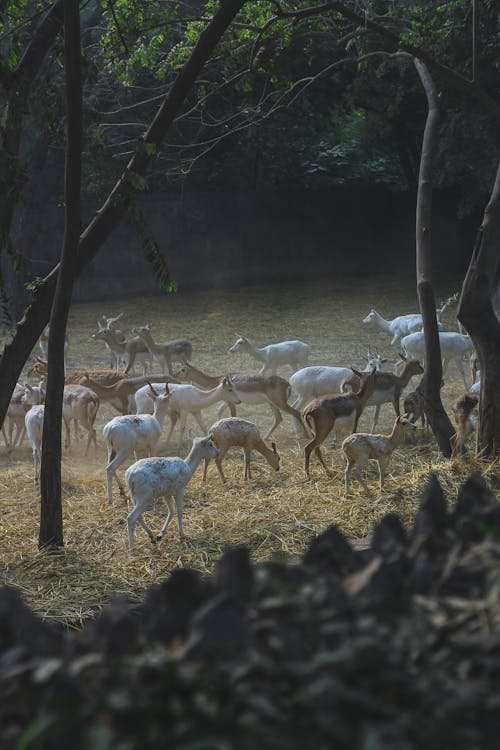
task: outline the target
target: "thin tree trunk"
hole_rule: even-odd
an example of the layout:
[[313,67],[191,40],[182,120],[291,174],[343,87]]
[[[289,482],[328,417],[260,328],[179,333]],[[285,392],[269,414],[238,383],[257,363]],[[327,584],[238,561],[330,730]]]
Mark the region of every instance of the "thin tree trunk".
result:
[[480,364],[481,378],[480,414],[478,434],[478,450],[484,455],[492,458],[500,453],[500,324],[494,312],[492,301],[496,288],[496,279],[500,265],[500,165],[499,165],[492,193],[484,214],[483,222],[478,232],[473,253],[463,285],[458,310],[458,318],[472,338]]
[[[136,193],[132,183],[135,175],[144,175],[153,156],[152,150],[145,145],[159,146],[165,138],[178,114],[198,75],[226,30],[246,0],[222,0],[213,17],[202,32],[191,54],[176,78],[150,127],[143,137],[144,147],[138,149],[102,207],[81,236],[77,255],[76,276],[90,263],[104,243],[126,213],[128,197]],[[33,299],[17,326],[14,338],[5,348],[0,364],[0,423],[3,423],[13,390],[24,365],[49,319],[58,271],[57,265],[38,285],[33,295]]]
[[425,347],[425,370],[422,382],[426,416],[440,448],[444,455],[449,457],[451,453],[450,439],[455,431],[443,407],[440,394],[440,387],[442,379],[442,363],[436,315],[436,307],[432,281],[432,171],[438,143],[438,130],[440,118],[438,96],[432,79],[426,66],[415,58],[414,63],[417,70],[428,101],[428,110],[422,146],[417,196],[416,217],[416,263],[417,289],[424,327]]
[[71,302],[80,229],[80,199],[82,132],[82,101],[79,0],[64,0],[64,41],[66,84],[67,144],[65,176],[65,231],[62,253],[50,321],[50,329],[48,345],[48,373],[46,393],[40,480],[41,492],[41,508],[39,542],[40,547],[63,545],[63,529],[61,491],[61,446],[62,406],[65,374],[64,369],[64,348],[67,320]]

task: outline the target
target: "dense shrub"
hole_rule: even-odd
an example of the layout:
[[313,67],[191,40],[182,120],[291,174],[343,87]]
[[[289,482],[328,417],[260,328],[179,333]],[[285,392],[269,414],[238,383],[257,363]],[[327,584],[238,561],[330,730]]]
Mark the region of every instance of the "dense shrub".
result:
[[382,519],[366,545],[354,548],[334,526],[313,541],[303,558],[251,566],[246,548],[230,549],[223,555],[213,578],[205,579],[192,570],[179,570],[148,591],[141,606],[118,598],[80,633],[59,631],[35,618],[14,589],[0,588],[0,703],[1,749],[42,748],[145,750],[156,748],[326,750],[492,749],[498,747],[500,727],[500,505],[480,477],[472,474],[450,510],[438,481],[432,477],[425,489],[413,527],[406,531],[394,513]]

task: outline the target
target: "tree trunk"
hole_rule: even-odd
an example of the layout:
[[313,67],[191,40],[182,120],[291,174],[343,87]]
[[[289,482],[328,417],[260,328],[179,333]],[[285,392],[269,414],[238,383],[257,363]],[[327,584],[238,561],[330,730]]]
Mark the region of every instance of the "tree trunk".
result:
[[500,453],[500,325],[493,308],[492,300],[496,290],[496,278],[500,268],[500,165],[499,165],[492,193],[484,214],[483,222],[478,232],[473,253],[463,285],[458,310],[458,318],[472,338],[480,364],[481,378],[480,414],[478,436],[478,450],[485,456],[492,458]]
[[432,171],[438,143],[438,129],[440,116],[438,98],[433,81],[425,65],[420,60],[413,60],[428,99],[428,110],[422,146],[417,196],[416,217],[416,268],[418,297],[424,325],[425,347],[425,370],[422,382],[422,389],[427,419],[434,433],[440,449],[447,458],[451,455],[450,439],[455,431],[443,407],[440,394],[440,389],[442,378],[442,363],[436,315],[436,307],[432,283],[432,235],[431,231],[432,213]]
[[[222,0],[212,19],[201,33],[192,52],[176,78],[157,114],[142,139],[141,144],[103,205],[80,238],[75,272],[76,276],[89,264],[126,212],[128,198],[136,192],[133,186],[134,177],[144,175],[153,156],[151,146],[159,146],[169,131],[196,79],[223,34],[246,0]],[[0,363],[0,423],[3,423],[13,390],[24,365],[49,319],[58,271],[58,265],[37,285],[31,304],[18,324],[14,338],[5,348]]]
[[80,200],[82,133],[82,99],[79,0],[64,0],[64,42],[66,85],[67,141],[65,180],[65,232],[58,276],[51,314],[48,347],[48,373],[45,406],[40,480],[41,488],[41,510],[39,540],[39,547],[63,546],[63,531],[61,489],[61,448],[62,406],[65,374],[64,369],[64,346],[67,322],[72,296],[76,257],[80,233]]

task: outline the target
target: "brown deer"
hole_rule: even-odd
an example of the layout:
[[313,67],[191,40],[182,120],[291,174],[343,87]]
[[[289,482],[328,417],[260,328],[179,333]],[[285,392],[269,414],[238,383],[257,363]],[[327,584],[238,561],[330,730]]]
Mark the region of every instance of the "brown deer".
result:
[[374,388],[375,367],[369,372],[360,372],[351,368],[359,378],[360,386],[357,393],[348,393],[328,395],[314,399],[305,409],[303,414],[305,421],[314,433],[314,437],[305,447],[305,471],[307,478],[310,478],[309,468],[310,456],[313,450],[328,476],[332,475],[325,464],[320,450],[320,446],[331,431],[338,420],[352,423],[352,433],[356,431],[361,413]]

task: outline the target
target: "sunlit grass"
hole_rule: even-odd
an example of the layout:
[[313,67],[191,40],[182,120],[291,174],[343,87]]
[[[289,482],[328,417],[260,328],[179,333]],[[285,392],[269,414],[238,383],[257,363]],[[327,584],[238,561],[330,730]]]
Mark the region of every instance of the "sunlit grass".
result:
[[[78,624],[117,593],[137,597],[150,585],[164,578],[175,567],[190,566],[209,574],[225,546],[243,543],[250,547],[254,561],[303,551],[313,535],[336,523],[350,540],[365,536],[386,512],[395,511],[410,525],[418,506],[420,493],[430,473],[436,473],[450,497],[455,497],[458,487],[472,468],[483,472],[495,489],[500,481],[499,467],[470,459],[452,462],[441,457],[434,441],[419,430],[416,442],[398,448],[389,466],[387,484],[382,493],[378,490],[376,464],[366,474],[371,491],[367,496],[355,482],[352,495],[346,500],[343,489],[344,463],[338,442],[334,448],[328,438],[323,452],[334,473],[333,479],[327,478],[314,457],[311,463],[312,481],[305,481],[303,466],[304,438],[297,438],[291,418],[286,415],[274,437],[283,460],[279,474],[273,471],[258,454],[253,457],[254,477],[249,483],[242,480],[242,457],[238,451],[231,452],[224,463],[228,484],[223,486],[213,466],[204,486],[199,470],[188,487],[184,517],[186,540],[180,543],[175,520],[159,547],[153,547],[141,527],[136,530],[137,555],[129,555],[126,519],[130,506],[117,494],[113,506],[107,503],[105,487],[106,456],[101,435],[102,426],[117,412],[103,406],[98,416],[98,452],[83,457],[83,440],[63,461],[65,551],[58,554],[38,551],[39,491],[34,487],[31,452],[26,445],[9,457],[4,449],[0,456],[0,557],[3,582],[18,586],[32,607],[43,616]],[[417,310],[415,291],[395,278],[377,282],[352,280],[350,284],[327,283],[155,297],[102,304],[74,305],[70,320],[70,367],[109,367],[103,345],[90,339],[99,315],[123,313],[123,329],[128,335],[133,326],[152,322],[154,339],[161,341],[185,336],[193,342],[193,364],[212,373],[258,369],[253,361],[227,351],[238,334],[246,335],[260,345],[291,338],[300,338],[312,346],[311,364],[364,365],[368,346],[388,357],[390,367],[397,358],[388,345],[388,337],[377,329],[368,329],[359,322],[373,306],[386,317]],[[241,406],[238,413],[256,422],[264,433],[273,422],[269,408]],[[457,370],[451,370],[442,395],[447,408],[463,390]],[[165,501],[159,500],[149,515],[153,528],[159,530],[167,511]],[[390,431],[394,417],[391,406],[382,408],[380,431]],[[176,454],[175,446],[162,441],[158,453]],[[360,421],[360,429],[369,429],[372,409]],[[437,292],[446,297],[456,289],[450,282]],[[214,406],[206,414],[208,425],[218,417]],[[452,309],[446,321],[449,329],[455,328]]]

